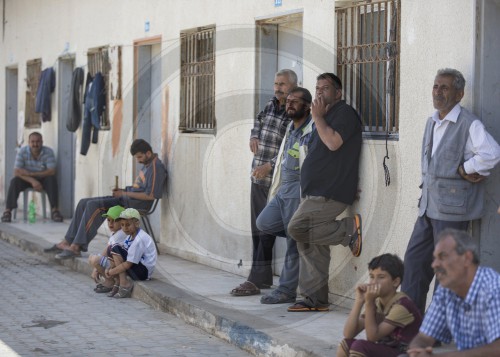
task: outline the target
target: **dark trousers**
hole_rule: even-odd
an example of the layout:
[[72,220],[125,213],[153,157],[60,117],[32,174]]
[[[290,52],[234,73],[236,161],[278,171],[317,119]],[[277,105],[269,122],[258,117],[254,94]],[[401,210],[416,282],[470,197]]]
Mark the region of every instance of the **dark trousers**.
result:
[[[413,300],[423,315],[425,311],[426,299],[430,285],[434,276],[434,272],[431,266],[433,258],[433,253],[439,233],[446,228],[453,228],[459,230],[467,230],[469,221],[444,221],[432,219],[424,215],[417,218],[404,258],[404,276],[401,289],[404,292]],[[436,283],[435,288],[439,285]]]
[[272,235],[263,233],[259,231],[256,225],[257,218],[266,205],[269,189],[268,187],[252,183],[251,186],[251,226],[253,246],[252,265],[250,274],[248,280],[260,288],[270,287],[273,283],[272,261],[273,255],[273,248],[276,237]]
[[86,198],[79,200],[69,227],[65,236],[65,240],[70,244],[74,243],[81,246],[82,250],[86,251],[88,245],[96,235],[99,227],[101,226],[105,219],[102,215],[110,208],[117,205],[121,205],[127,208],[131,207],[140,210],[147,210],[152,205],[153,201],[128,200],[124,196],[117,198],[110,196],[103,196],[105,197]]
[[[18,207],[17,202],[20,193],[25,190],[32,187],[32,185],[26,181],[18,177],[15,177],[11,180],[7,195],[6,204],[6,209],[15,209]],[[51,207],[54,208],[58,207],[58,188],[56,176],[46,176],[45,178],[36,178],[42,185],[47,194]]]

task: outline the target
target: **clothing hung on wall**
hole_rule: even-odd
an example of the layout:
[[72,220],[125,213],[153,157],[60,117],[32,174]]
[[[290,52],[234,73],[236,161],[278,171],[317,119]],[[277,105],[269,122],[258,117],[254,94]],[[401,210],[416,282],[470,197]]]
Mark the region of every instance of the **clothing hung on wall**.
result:
[[81,122],[82,116],[82,92],[83,86],[84,72],[81,67],[76,67],[73,72],[70,89],[70,93],[71,97],[68,103],[66,128],[71,132],[75,132],[79,127]]
[[43,122],[51,121],[51,95],[55,88],[55,72],[52,67],[47,68],[41,72],[39,83],[36,95],[35,106],[35,113],[40,113],[42,121]]
[[85,89],[84,108],[84,112],[81,149],[80,151],[81,155],[86,155],[90,146],[90,142],[94,143],[94,144],[98,142],[98,134],[101,127],[100,124],[102,115],[105,109],[106,103],[105,83],[101,72],[97,72],[94,78],[88,72],[87,76]]

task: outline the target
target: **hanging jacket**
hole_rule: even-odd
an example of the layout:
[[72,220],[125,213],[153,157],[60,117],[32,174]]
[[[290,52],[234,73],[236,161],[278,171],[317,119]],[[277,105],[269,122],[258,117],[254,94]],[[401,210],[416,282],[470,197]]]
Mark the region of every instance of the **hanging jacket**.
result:
[[90,140],[94,144],[98,142],[98,134],[100,126],[101,117],[105,109],[106,98],[104,78],[100,72],[97,72],[94,78],[89,74],[87,76],[86,89],[84,105],[84,113],[82,135],[81,152],[80,150],[81,155],[86,155],[90,146]]
[[36,96],[35,107],[35,113],[41,113],[42,122],[51,121],[51,94],[55,88],[55,73],[52,67],[42,70],[40,77],[39,83]]
[[70,92],[71,97],[68,103],[68,112],[66,124],[67,130],[74,132],[77,130],[80,125],[82,117],[82,105],[81,101],[82,97],[82,88],[83,84],[84,72],[82,68],[78,67],[73,71]]

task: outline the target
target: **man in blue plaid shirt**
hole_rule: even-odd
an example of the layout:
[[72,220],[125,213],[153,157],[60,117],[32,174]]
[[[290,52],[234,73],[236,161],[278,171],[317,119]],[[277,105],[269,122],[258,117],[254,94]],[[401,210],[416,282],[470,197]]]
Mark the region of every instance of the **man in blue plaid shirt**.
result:
[[[448,343],[454,340],[461,356],[500,356],[500,274],[490,268],[479,266],[478,247],[467,233],[452,229],[446,229],[440,233],[434,252],[434,259],[432,267],[440,284],[427,311],[419,333],[412,341],[407,352],[410,357],[433,356],[432,347],[436,341]],[[439,356],[455,356],[456,352],[439,354]]]
[[250,274],[247,280],[231,291],[233,296],[246,296],[260,294],[260,288],[270,288],[273,283],[272,268],[272,252],[275,240],[275,236],[260,232],[256,226],[256,219],[266,205],[274,167],[280,146],[286,131],[287,126],[290,121],[286,113],[285,106],[287,96],[290,90],[297,86],[297,74],[293,71],[286,68],[276,73],[274,83],[274,91],[275,95],[267,104],[263,111],[259,113],[254,123],[250,138],[250,149],[254,155],[252,166],[251,187],[251,225],[253,245],[252,265]]

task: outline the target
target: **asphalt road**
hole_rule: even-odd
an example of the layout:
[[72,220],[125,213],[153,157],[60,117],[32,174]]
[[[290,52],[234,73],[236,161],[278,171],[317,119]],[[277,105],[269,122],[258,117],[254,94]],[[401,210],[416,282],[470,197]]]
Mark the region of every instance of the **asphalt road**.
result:
[[51,264],[42,257],[31,255],[0,240],[0,357],[23,356],[174,356],[178,357],[215,356],[224,356],[237,357],[251,355],[246,352],[186,323],[172,315],[155,310],[143,303],[134,299],[119,299],[109,298],[104,294],[97,294],[93,291],[94,283],[91,278],[72,271],[65,267]]

